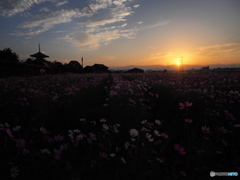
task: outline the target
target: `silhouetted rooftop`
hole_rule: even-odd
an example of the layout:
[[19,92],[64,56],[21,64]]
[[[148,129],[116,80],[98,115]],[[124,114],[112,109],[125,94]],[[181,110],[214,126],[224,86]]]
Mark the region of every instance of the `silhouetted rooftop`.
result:
[[39,52],[31,55],[29,56],[32,57],[41,58],[39,57],[44,58],[49,57],[49,56],[42,53],[43,52]]
[[34,54],[30,55],[30,57],[41,58],[46,58],[50,56],[43,54],[40,50],[40,43],[39,45],[39,52]]

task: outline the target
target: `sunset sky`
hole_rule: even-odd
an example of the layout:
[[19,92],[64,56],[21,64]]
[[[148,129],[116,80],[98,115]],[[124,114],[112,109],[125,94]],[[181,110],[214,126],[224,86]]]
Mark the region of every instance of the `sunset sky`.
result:
[[82,55],[84,58],[84,66],[91,65],[95,63],[104,64],[109,67],[136,65],[165,65],[177,64],[182,56],[184,64],[202,65],[221,64],[240,64],[240,0],[71,0],[67,1],[63,0],[1,0],[0,3],[0,50],[9,47],[20,56],[20,60],[25,60],[32,54],[38,52],[38,43],[41,43],[41,51],[50,56],[47,60],[53,61],[56,60],[63,63],[67,63],[71,60],[78,60],[80,63]]

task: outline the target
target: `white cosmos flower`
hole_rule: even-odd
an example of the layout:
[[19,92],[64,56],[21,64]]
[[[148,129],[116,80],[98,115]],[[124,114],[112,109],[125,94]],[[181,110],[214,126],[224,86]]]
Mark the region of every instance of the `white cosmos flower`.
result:
[[21,129],[21,126],[17,126],[13,128],[13,131],[17,131]]
[[122,157],[121,159],[124,164],[126,164],[126,160]]
[[81,131],[77,129],[73,130],[74,133],[80,133]]
[[116,154],[112,153],[108,155],[113,158],[114,156],[115,158]]
[[80,118],[79,121],[84,122],[86,121],[86,118]]
[[136,129],[132,129],[130,130],[130,134],[133,138],[134,137],[138,136],[138,131]]
[[109,129],[108,125],[104,124],[103,125],[104,130],[108,130]]
[[143,124],[144,124],[148,121],[146,120],[144,120],[140,123]]
[[42,154],[47,153],[45,154],[50,154],[51,152],[46,148],[40,150]]
[[131,142],[135,142],[137,140],[134,138],[129,138],[133,141]]
[[101,122],[105,122],[108,121],[104,118],[101,118],[100,121]]
[[159,131],[155,130],[154,129],[154,134],[159,137],[160,136],[161,136],[159,133]]

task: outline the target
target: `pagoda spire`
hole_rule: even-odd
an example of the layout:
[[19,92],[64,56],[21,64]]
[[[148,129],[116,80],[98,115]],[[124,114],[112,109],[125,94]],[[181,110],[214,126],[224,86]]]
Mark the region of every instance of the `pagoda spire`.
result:
[[39,44],[39,53],[40,51],[40,42]]

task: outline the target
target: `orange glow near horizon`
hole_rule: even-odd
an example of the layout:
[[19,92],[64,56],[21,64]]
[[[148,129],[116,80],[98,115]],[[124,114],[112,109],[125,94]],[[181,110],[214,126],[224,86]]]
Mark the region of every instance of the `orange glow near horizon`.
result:
[[178,59],[176,62],[177,67],[178,66],[182,65],[181,64],[181,63]]

